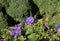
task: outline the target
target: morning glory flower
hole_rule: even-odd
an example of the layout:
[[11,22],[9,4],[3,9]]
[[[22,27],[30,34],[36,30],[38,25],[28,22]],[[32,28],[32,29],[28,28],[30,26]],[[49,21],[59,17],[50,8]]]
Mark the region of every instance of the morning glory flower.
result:
[[56,24],[55,27],[56,27],[59,32],[60,30],[60,25]]
[[25,24],[30,24],[34,22],[34,18],[31,16],[30,16],[26,18]]
[[13,29],[12,32],[13,37],[14,36],[17,36],[21,34],[21,30],[16,28],[17,29]]

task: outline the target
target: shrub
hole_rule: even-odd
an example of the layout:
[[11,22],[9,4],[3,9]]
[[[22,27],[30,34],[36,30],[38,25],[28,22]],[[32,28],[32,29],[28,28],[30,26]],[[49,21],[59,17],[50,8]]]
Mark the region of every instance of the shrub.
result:
[[[1,3],[0,8],[0,40],[13,41],[60,41],[60,1],[58,0],[0,0],[0,5]],[[19,20],[19,23],[14,23],[17,22],[18,22]],[[37,7],[37,8],[34,7],[38,6]],[[42,18],[39,17],[43,16],[42,17]]]

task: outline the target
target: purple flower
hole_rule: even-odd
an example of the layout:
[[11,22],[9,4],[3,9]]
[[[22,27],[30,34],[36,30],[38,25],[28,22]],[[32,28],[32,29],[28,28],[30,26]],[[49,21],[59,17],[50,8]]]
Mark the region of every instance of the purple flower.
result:
[[22,24],[16,24],[15,27],[22,27]]
[[21,34],[21,30],[16,28],[17,29],[13,29],[12,32],[13,37],[14,36],[17,36]]
[[4,41],[6,40],[2,40],[2,38],[0,41]]
[[30,24],[34,22],[34,18],[31,16],[30,16],[26,18],[25,24]]
[[59,32],[60,30],[60,25],[56,24],[55,27],[56,27]]

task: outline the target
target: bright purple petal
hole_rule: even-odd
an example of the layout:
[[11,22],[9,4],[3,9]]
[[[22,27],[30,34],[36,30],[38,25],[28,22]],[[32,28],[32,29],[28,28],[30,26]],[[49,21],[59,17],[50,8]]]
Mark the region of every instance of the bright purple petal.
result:
[[59,32],[60,30],[60,25],[56,24],[55,27],[56,27]]
[[24,23],[29,24],[30,24],[34,22],[34,18],[31,16],[30,16],[26,18],[26,22]]
[[13,29],[12,31],[12,35],[15,36],[17,36],[21,34],[21,30],[17,29]]

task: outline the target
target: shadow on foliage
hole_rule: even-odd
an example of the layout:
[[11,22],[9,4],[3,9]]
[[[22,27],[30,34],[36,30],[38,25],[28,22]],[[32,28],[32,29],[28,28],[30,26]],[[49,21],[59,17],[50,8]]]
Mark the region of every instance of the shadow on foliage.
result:
[[5,7],[2,7],[1,10],[3,14],[4,18],[5,17],[8,24],[8,26],[13,26],[18,23],[20,22],[16,22],[12,17],[7,14]]
[[37,15],[37,17],[35,18],[40,19],[44,17],[41,15],[40,14],[38,6],[35,4],[33,0],[28,0],[28,4],[30,5],[30,11],[32,12],[32,16]]

